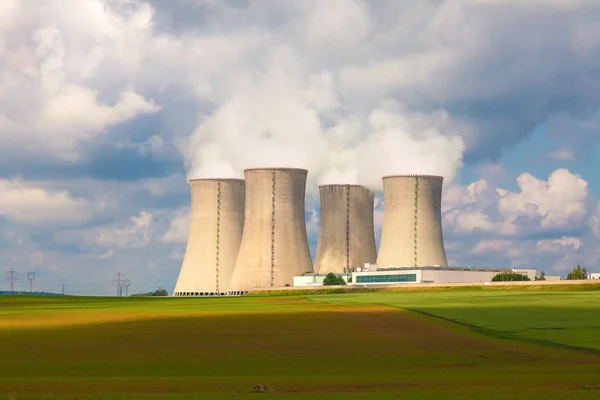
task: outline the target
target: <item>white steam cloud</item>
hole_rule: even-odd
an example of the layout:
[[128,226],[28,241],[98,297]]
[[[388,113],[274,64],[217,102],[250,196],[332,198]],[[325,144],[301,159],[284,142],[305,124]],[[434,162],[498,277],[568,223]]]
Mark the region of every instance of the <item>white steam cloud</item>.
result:
[[[261,166],[279,166],[305,168],[309,170],[309,190],[319,184],[342,183],[362,184],[375,189],[381,188],[381,179],[384,175],[406,173],[439,174],[452,181],[462,161],[465,145],[463,140],[473,129],[469,124],[452,118],[444,109],[434,110],[428,113],[416,112],[394,94],[383,91],[379,85],[355,87],[362,69],[357,66],[356,55],[369,50],[369,35],[375,34],[366,3],[355,1],[343,1],[336,7],[321,7],[316,3],[304,10],[305,14],[298,16],[299,20],[318,21],[322,29],[305,29],[282,35],[276,31],[261,38],[262,45],[256,45],[252,53],[242,55],[219,96],[213,97],[216,107],[201,119],[184,150],[190,178],[209,177],[243,177],[243,169]],[[326,54],[336,49],[346,53],[339,58]],[[401,82],[410,82],[410,76],[403,76]],[[348,82],[350,71],[354,78]]]
[[241,84],[231,96],[200,122],[189,143],[188,157],[191,177],[241,177],[243,169],[261,166],[279,166],[307,168],[311,182],[321,184],[340,183],[363,184],[372,188],[379,188],[384,175],[403,173],[421,173],[442,175],[451,180],[461,165],[465,145],[459,131],[471,129],[466,125],[451,119],[445,111],[437,111],[427,114],[411,112],[392,99],[365,106],[352,112],[340,101],[331,72],[299,76],[289,73],[289,65],[295,62],[288,53],[277,58],[258,81]]

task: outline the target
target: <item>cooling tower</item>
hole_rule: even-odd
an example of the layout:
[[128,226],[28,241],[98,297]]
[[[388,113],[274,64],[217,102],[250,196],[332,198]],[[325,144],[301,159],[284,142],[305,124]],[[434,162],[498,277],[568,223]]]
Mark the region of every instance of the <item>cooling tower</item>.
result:
[[374,231],[373,215],[374,199],[374,193],[364,187],[356,185],[324,185],[320,188],[320,230],[314,269],[318,273],[323,275],[332,272],[338,274],[350,271],[350,268],[363,266],[364,263],[375,263],[377,259]]
[[447,267],[447,261],[444,249],[441,216],[441,201],[443,177],[426,175],[397,175],[383,177],[384,195],[384,212],[383,227],[377,263],[378,267],[403,266],[413,266],[417,267],[438,265]]
[[307,171],[303,169],[285,168],[260,168],[245,170],[246,192],[246,201],[244,227],[241,245],[230,287],[229,293],[233,295],[242,294],[253,288],[282,286],[293,283],[293,277],[313,270],[308,245],[305,220],[305,190]]
[[191,197],[191,217],[187,247],[180,273],[174,292],[174,296],[208,296],[223,295],[227,293],[237,257],[242,236],[244,217],[245,183],[240,179],[199,179],[190,181]]

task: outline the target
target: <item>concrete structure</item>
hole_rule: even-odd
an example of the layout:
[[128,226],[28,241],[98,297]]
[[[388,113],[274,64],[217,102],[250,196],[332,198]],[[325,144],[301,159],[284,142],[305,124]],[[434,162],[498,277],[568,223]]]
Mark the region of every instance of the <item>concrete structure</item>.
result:
[[395,175],[383,177],[384,195],[384,214],[383,227],[377,265],[384,267],[400,267],[447,266],[447,262],[443,240],[441,216],[441,199],[443,178],[439,176],[423,175]]
[[589,275],[589,279],[596,280],[600,280],[600,273],[592,273]]
[[237,260],[229,291],[230,295],[240,295],[254,288],[283,286],[293,284],[293,277],[308,272],[313,272],[307,237],[305,219],[305,191],[307,171],[303,169],[287,168],[259,168],[245,170],[246,192],[246,203],[243,235]]
[[239,250],[243,230],[244,216],[245,184],[243,180],[237,179],[199,179],[190,181],[191,197],[190,224],[187,247],[177,283],[174,292],[173,296],[210,296],[223,295],[227,293]]
[[[351,274],[340,274],[346,282],[352,277],[351,285],[363,286],[368,285],[383,285],[392,286],[402,284],[447,284],[491,282],[493,277],[500,273],[513,273],[531,274],[535,277],[536,270],[526,270],[526,273],[522,270],[510,269],[492,269],[465,267],[448,267],[432,266],[380,268],[376,265],[365,263],[363,267],[355,268]],[[300,287],[322,286],[325,275],[315,274],[307,274],[294,277],[294,287]]]
[[[313,274],[308,274],[301,276],[295,276],[293,279],[293,287],[304,287],[319,286],[323,286],[323,282],[326,276],[327,275]],[[349,279],[352,275],[348,273],[337,274],[342,277],[347,284]]]
[[324,185],[319,187],[320,193],[320,228],[314,269],[318,274],[325,275],[330,272],[338,274],[349,272],[351,268],[361,266],[365,263],[374,263],[377,259],[373,219],[374,193],[364,187],[356,185]]
[[402,268],[374,268],[358,271],[352,273],[352,280],[353,284],[362,286],[367,285],[413,284],[432,283],[464,283],[491,282],[492,278],[499,273],[513,271],[509,269],[487,269],[465,268],[433,267],[422,266],[417,268],[412,267]]
[[546,275],[545,278],[546,281],[558,281],[562,280],[562,277],[560,276],[552,276]]
[[534,281],[537,276],[537,270],[533,269],[512,269],[512,272],[517,273],[519,273],[526,276],[532,281]]

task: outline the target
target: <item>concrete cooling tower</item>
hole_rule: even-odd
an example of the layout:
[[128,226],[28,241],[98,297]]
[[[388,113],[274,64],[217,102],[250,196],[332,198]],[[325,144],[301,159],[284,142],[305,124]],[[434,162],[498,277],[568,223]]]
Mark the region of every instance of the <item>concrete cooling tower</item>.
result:
[[242,294],[253,288],[285,286],[293,283],[293,277],[313,270],[308,245],[305,220],[305,191],[307,171],[303,169],[285,168],[259,168],[245,170],[246,192],[245,221],[241,245],[230,287],[229,294],[236,295]]
[[382,235],[377,262],[378,267],[400,267],[411,266],[415,267],[432,266],[448,266],[444,248],[441,217],[441,202],[443,177],[426,175],[397,175],[383,177],[384,195],[384,214]]
[[245,184],[242,179],[199,179],[190,181],[191,197],[191,217],[187,247],[177,283],[174,292],[174,296],[210,296],[223,295],[227,293],[239,250],[243,229],[244,216]]
[[326,274],[332,272],[339,274],[350,270],[351,267],[361,267],[365,263],[375,263],[377,258],[375,241],[373,216],[374,210],[374,193],[364,187],[356,185],[324,185],[320,188],[320,229],[314,270],[320,274]]

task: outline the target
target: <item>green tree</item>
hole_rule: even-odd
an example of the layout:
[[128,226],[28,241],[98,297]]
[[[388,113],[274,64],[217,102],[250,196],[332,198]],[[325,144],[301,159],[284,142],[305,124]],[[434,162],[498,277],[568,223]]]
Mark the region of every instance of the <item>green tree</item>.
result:
[[587,271],[584,267],[583,269],[579,264],[577,266],[573,268],[572,272],[570,272],[567,276],[567,280],[583,280],[587,279]]
[[535,280],[538,281],[544,281],[546,280],[545,276],[545,272],[543,271],[541,271],[540,276],[535,277]]
[[530,281],[530,278],[527,276],[519,273],[511,272],[501,272],[503,273],[499,273],[492,278],[493,283],[494,282],[505,281]]
[[346,283],[342,277],[333,273],[334,272],[329,272],[326,276],[323,281],[323,285],[346,285]]
[[153,292],[141,293],[132,294],[130,297],[146,297],[163,296],[167,296],[169,295],[167,291],[167,290],[160,288]]

